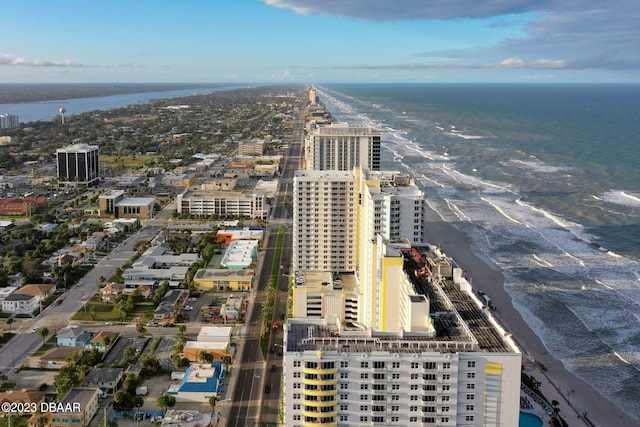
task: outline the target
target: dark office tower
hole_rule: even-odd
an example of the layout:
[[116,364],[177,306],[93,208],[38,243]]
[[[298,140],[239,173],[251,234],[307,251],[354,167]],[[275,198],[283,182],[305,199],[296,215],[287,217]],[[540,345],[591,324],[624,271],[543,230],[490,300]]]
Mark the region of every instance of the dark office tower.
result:
[[100,178],[99,173],[99,147],[79,144],[76,144],[56,150],[58,176],[59,182],[69,185],[80,185],[91,186],[99,183]]

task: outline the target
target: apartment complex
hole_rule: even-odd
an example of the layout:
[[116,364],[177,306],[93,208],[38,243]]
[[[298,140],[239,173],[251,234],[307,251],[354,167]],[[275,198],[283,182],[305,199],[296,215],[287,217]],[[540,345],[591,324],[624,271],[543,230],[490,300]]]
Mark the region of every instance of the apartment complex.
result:
[[19,117],[18,115],[10,114],[0,114],[0,129],[11,128],[19,126]]
[[266,194],[261,192],[249,191],[212,191],[198,190],[196,191],[187,191],[177,196],[177,209],[178,213],[186,213],[200,215],[207,215],[232,216],[249,218],[264,219],[268,215],[269,207]]
[[260,156],[264,153],[264,149],[265,141],[260,139],[252,139],[250,140],[246,140],[238,141],[238,146],[237,155],[242,156]]
[[407,235],[410,243],[422,244],[423,204],[424,195],[407,176],[398,172],[370,172],[365,169],[356,168],[350,171],[324,171],[312,170],[296,171],[294,179],[293,234],[293,270],[341,272],[352,272],[357,270],[360,251],[366,247],[365,242],[379,234],[385,238],[392,239]]
[[99,171],[99,147],[81,144],[75,144],[56,150],[57,174],[59,180],[63,183],[70,185],[83,185],[90,186],[99,183],[100,178]]
[[305,427],[399,425],[442,426],[512,426],[518,424],[521,356],[515,344],[475,294],[459,267],[438,249],[423,243],[424,195],[407,176],[398,172],[382,172],[356,167],[352,171],[332,170],[305,170],[296,172],[294,178],[293,243],[293,316],[285,324],[284,351],[284,425]]
[[[284,379],[285,424],[289,426],[329,426],[398,425],[443,426],[512,426],[518,424],[521,356],[509,335],[497,324],[481,301],[473,295],[470,284],[462,277],[460,270],[436,248],[424,247],[417,249],[406,242],[387,242],[378,237],[373,245],[381,247],[374,261],[377,289],[369,289],[354,276],[336,288],[330,283],[319,285],[327,290],[300,301],[301,297],[314,290],[313,276],[305,273],[303,282],[298,280],[294,289],[294,317],[285,324]],[[306,314],[296,307],[307,305]]]
[[380,155],[381,133],[367,127],[353,127],[346,123],[331,123],[317,126],[311,130],[305,142],[304,158],[306,170],[333,170],[350,171],[357,167],[362,167],[372,170],[380,170]]

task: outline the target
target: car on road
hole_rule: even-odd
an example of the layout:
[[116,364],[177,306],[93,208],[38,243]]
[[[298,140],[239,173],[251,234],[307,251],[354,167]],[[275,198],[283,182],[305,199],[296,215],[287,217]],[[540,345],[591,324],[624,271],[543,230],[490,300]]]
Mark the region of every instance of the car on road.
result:
[[86,294],[85,296],[84,294],[81,298],[82,300],[86,300],[87,298]]
[[197,298],[193,297],[191,297],[187,300],[190,302],[196,302],[197,300]]
[[40,327],[33,327],[32,330],[33,333],[38,332],[39,328]]
[[105,325],[110,325],[108,326],[113,325],[114,325],[114,322],[112,321],[107,321],[106,323],[105,321]]
[[266,393],[270,393],[271,389],[271,384],[266,384],[265,387],[264,392]]
[[277,371],[277,365],[273,364],[272,363],[271,370],[272,373]]
[[193,309],[193,307],[191,306],[185,306],[184,309],[186,311],[192,311]]
[[62,299],[58,299],[56,302],[56,305],[59,305],[65,300],[61,298]]
[[159,326],[159,324],[155,322],[149,322],[145,325],[151,327],[155,327]]

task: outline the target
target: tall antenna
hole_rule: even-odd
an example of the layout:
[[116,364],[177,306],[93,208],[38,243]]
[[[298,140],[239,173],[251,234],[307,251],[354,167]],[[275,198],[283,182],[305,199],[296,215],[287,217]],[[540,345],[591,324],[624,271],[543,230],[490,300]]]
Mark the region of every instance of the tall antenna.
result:
[[64,124],[65,122],[64,113],[66,112],[66,108],[63,107],[59,109],[59,111],[61,115],[61,123]]

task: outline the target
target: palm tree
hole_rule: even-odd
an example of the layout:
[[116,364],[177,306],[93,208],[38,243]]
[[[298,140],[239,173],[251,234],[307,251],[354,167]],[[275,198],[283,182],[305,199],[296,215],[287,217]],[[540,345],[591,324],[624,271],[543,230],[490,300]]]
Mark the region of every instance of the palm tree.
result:
[[216,395],[211,395],[208,401],[212,408],[212,415],[215,411],[215,408],[218,398]]
[[9,317],[6,321],[6,324],[9,325],[10,331],[11,333],[11,326],[14,321],[13,317]]
[[128,345],[130,346],[125,347],[123,354],[128,360],[132,360],[136,356],[137,352],[136,348],[132,345]]
[[43,337],[43,345],[45,344],[46,338],[47,337],[49,333],[49,329],[46,327],[42,327],[38,332],[39,335],[42,339]]

